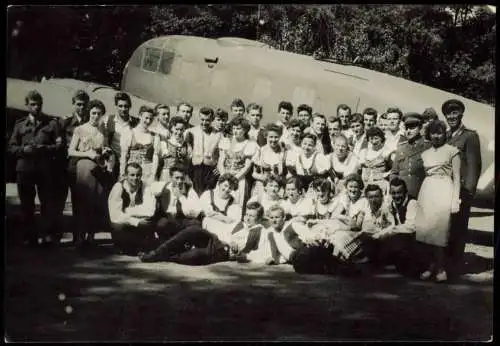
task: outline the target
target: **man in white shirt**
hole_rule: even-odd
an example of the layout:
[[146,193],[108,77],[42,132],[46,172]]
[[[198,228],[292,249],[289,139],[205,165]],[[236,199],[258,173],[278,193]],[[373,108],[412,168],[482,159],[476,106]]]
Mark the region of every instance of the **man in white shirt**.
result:
[[199,198],[197,194],[187,181],[187,174],[184,167],[175,165],[170,168],[171,181],[168,185],[163,182],[152,183],[153,192],[158,201],[158,213],[159,219],[157,222],[157,226],[160,239],[164,240],[168,239],[185,228],[192,226],[201,227],[201,223],[198,217],[201,212]]
[[219,156],[218,145],[221,138],[221,133],[214,132],[211,126],[214,114],[212,108],[204,107],[199,110],[200,125],[187,129],[185,133],[186,142],[192,147],[192,175],[193,187],[199,197],[204,191],[215,188],[217,181],[216,169]]
[[142,169],[140,165],[136,163],[128,163],[125,169],[126,174],[124,180],[116,183],[113,187],[108,198],[108,207],[114,245],[118,250],[131,255],[135,255],[143,248],[150,245],[154,238],[154,226],[152,220],[155,212],[156,200],[149,187],[145,186],[142,180]]
[[402,133],[401,126],[401,122],[403,115],[402,111],[399,108],[393,107],[388,108],[386,112],[387,130],[385,133],[386,138],[385,143],[386,148],[391,152],[395,152],[397,149],[398,143],[400,143],[402,139]]
[[[131,100],[130,96],[123,92],[119,92],[115,95],[114,100],[117,112],[117,115],[112,114],[107,116],[103,119],[103,129],[107,143],[112,150],[117,158],[121,158],[121,139],[123,135],[130,135],[131,129],[137,125],[137,119],[130,117]],[[120,171],[119,168],[120,161],[116,160],[115,172],[118,177]]]
[[336,114],[339,119],[340,119],[341,123],[341,133],[349,139],[353,134],[353,133],[350,127],[351,116],[352,112],[350,107],[348,105],[344,104],[340,104],[337,108]]
[[189,265],[203,265],[230,260],[236,260],[240,262],[245,262],[266,263],[271,257],[271,252],[267,237],[261,224],[264,211],[261,205],[257,203],[249,203],[247,206],[244,221],[235,223],[234,227],[229,237],[224,240],[209,232],[199,227],[193,226],[184,229],[162,244],[155,250],[148,253],[143,253],[139,255],[141,261],[146,262],[169,261]]

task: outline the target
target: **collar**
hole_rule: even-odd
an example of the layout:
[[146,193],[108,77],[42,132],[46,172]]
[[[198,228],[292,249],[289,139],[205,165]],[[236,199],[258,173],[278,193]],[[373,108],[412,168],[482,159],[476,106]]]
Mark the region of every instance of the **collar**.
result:
[[465,128],[464,124],[461,124],[455,132],[451,133],[451,138],[455,137],[457,135],[462,132]]
[[26,119],[26,123],[29,124],[37,125],[36,124],[37,120],[39,121],[40,121],[40,119],[38,116],[38,120],[37,117],[36,119],[34,115],[30,113]]
[[391,200],[391,204],[394,209],[394,210],[398,210],[403,207],[407,204],[408,204],[409,198],[410,197],[406,196],[402,204],[398,209],[398,207],[393,200],[392,202]]
[[138,192],[136,191],[139,191],[142,185],[142,182],[139,183],[136,190],[132,192],[131,189],[131,188],[127,180],[124,180],[122,184],[124,189],[130,194],[134,194]]

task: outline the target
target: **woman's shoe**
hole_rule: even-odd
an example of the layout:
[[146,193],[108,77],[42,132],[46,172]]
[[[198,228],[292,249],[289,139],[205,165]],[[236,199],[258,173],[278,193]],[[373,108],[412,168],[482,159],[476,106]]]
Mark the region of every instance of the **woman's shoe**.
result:
[[424,272],[420,275],[420,279],[423,280],[429,280],[432,275],[432,272],[429,270],[428,270]]
[[447,274],[446,271],[442,270],[436,274],[436,279],[435,277],[436,282],[444,282],[448,280]]

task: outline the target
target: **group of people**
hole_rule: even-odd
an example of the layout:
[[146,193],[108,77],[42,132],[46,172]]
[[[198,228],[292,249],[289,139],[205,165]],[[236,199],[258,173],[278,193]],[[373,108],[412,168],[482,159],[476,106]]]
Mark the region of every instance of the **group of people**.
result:
[[[230,104],[230,114],[223,109],[200,108],[198,125],[191,124],[193,105],[181,102],[172,116],[168,105],[141,106],[136,118],[130,115],[131,100],[128,94],[119,91],[113,99],[117,110],[108,115],[102,101],[90,99],[86,91],[78,90],[72,98],[73,115],[55,120],[42,113],[43,98],[38,91],[30,91],[25,98],[28,115],[15,124],[8,150],[17,157],[17,184],[26,228],[26,240],[35,246],[57,243],[63,231],[60,219],[70,190],[73,211],[73,240],[80,249],[92,244],[95,231],[109,230],[116,248],[122,253],[137,256],[144,262],[168,261],[197,265],[229,260],[270,264],[289,263],[301,273],[329,273],[362,267],[366,264],[393,264],[402,271],[417,272],[422,279],[444,281],[459,274],[467,236],[469,212],[481,169],[481,160],[478,134],[461,123],[466,108],[460,100],[447,100],[441,108],[448,124],[439,120],[435,109],[429,108],[422,113],[404,113],[393,106],[380,115],[372,107],[354,115],[347,104],[338,105],[335,116],[326,117],[303,103],[296,108],[288,101],[281,101],[277,108],[278,121],[262,126],[263,108],[254,102],[246,106],[240,98]],[[34,199],[37,191],[41,205],[42,224],[37,228],[34,222]],[[428,248],[427,261],[417,261],[417,248]]]

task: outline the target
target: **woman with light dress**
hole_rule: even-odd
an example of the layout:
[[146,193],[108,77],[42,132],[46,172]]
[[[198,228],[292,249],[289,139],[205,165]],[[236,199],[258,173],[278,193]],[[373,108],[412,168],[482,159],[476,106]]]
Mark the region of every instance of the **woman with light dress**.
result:
[[286,166],[293,176],[298,178],[302,187],[306,193],[309,189],[310,185],[315,178],[327,177],[330,170],[330,162],[328,157],[316,151],[316,147],[317,137],[313,134],[308,133],[303,135],[301,142],[301,152],[295,155],[289,154],[287,152],[286,162]]
[[237,189],[238,185],[237,179],[232,174],[224,174],[219,177],[217,185],[215,189],[205,191],[200,197],[200,203],[204,217],[202,221],[202,227],[211,233],[216,235],[220,240],[229,244],[231,240],[231,232],[235,227],[237,223],[241,221],[241,217],[242,211],[232,195],[233,191]]
[[285,157],[286,151],[280,144],[280,138],[282,134],[282,128],[275,124],[270,124],[265,128],[266,134],[267,144],[259,148],[253,158],[253,170],[252,177],[256,180],[252,192],[252,196],[262,194],[264,183],[271,173],[279,176],[285,179]]
[[335,186],[336,194],[338,194],[345,190],[345,178],[349,175],[358,172],[358,161],[357,156],[350,152],[347,138],[344,135],[340,134],[333,137],[333,152],[330,156],[331,164],[330,178]]
[[113,183],[112,169],[116,161],[113,153],[104,147],[105,140],[100,121],[106,110],[104,104],[98,100],[93,100],[88,103],[89,115],[89,121],[75,128],[68,150],[71,164],[76,170],[75,195],[71,198],[78,200],[74,211],[78,226],[74,231],[73,236],[75,245],[80,246],[92,242],[96,228],[102,225],[107,219],[107,195]]
[[238,181],[238,188],[233,195],[239,205],[243,209],[250,195],[249,186],[250,179],[249,175],[252,165],[252,158],[256,153],[258,146],[256,142],[249,140],[248,133],[250,129],[250,125],[248,121],[239,115],[228,124],[231,131],[231,138],[222,138],[219,144],[220,154],[217,168],[220,174],[230,173],[235,176]]
[[138,125],[131,130],[128,134],[120,139],[121,150],[120,167],[120,177],[124,176],[124,170],[127,164],[131,162],[136,162],[142,167],[143,175],[143,180],[150,183],[153,182],[158,168],[159,158],[159,146],[160,140],[159,135],[152,132],[149,128],[153,121],[155,114],[155,110],[147,106],[141,106],[139,110],[139,115],[140,119]]
[[160,142],[160,148],[159,153],[160,159],[163,163],[159,175],[159,181],[169,183],[171,179],[170,168],[176,166],[180,166],[187,170],[188,170],[191,163],[192,148],[185,140],[184,134],[186,127],[186,122],[181,116],[173,116],[170,121],[170,137],[166,140]]
[[451,215],[458,212],[460,203],[459,195],[460,187],[460,160],[459,149],[446,143],[446,126],[443,121],[435,120],[429,124],[426,130],[426,138],[431,141],[432,146],[421,154],[426,175],[421,187],[418,197],[420,212],[417,216],[416,240],[422,243],[429,244],[432,248],[431,262],[427,270],[421,274],[421,279],[426,280],[434,278],[438,282],[447,281],[447,274],[444,268],[444,251],[448,241]]
[[384,195],[388,194],[389,188],[389,184],[387,178],[389,176],[393,158],[394,156],[394,152],[392,152],[385,147],[385,134],[379,127],[372,127],[366,131],[366,138],[371,145],[367,148],[361,149],[359,156],[359,165],[362,171],[361,175],[365,185],[371,184],[375,184],[381,187]]

